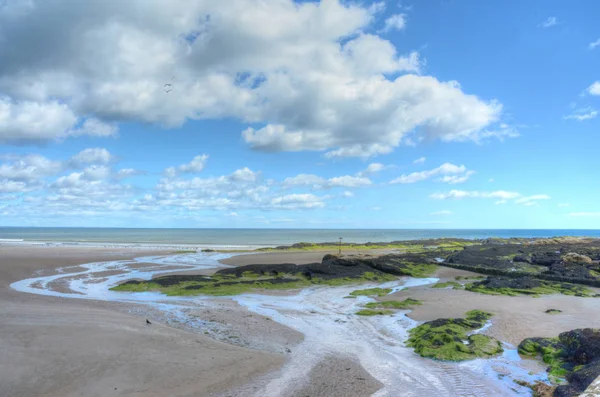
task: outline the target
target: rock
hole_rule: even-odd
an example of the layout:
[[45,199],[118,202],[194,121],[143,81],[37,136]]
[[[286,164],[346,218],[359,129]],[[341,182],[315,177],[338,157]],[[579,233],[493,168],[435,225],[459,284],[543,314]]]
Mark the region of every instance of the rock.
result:
[[594,261],[588,256],[572,252],[562,255],[562,259],[564,262],[571,263],[586,264],[590,264]]
[[528,338],[519,344],[519,353],[532,356],[543,353],[543,361],[550,364],[549,370],[553,373],[566,373],[565,378],[569,381],[569,385],[561,385],[556,388],[553,396],[565,397],[579,396],[600,374],[600,329],[585,328],[573,330],[559,334],[558,338]]

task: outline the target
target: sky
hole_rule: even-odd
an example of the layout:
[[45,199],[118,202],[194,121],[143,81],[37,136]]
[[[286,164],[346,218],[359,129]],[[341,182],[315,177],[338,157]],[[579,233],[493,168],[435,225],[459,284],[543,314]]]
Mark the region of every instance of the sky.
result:
[[126,2],[99,0],[0,0],[0,226],[319,228],[531,228],[600,229],[600,35],[600,3],[594,0],[572,2],[544,0],[299,1],[287,0],[133,0]]

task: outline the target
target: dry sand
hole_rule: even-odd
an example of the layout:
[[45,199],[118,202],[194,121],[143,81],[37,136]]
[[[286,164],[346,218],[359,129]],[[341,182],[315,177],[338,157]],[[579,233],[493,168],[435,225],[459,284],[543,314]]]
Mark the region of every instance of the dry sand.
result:
[[150,326],[145,325],[145,318],[123,313],[122,304],[58,298],[21,293],[10,289],[10,283],[39,274],[53,274],[56,268],[98,261],[125,259],[147,255],[160,254],[160,251],[121,248],[17,246],[0,246],[0,349],[3,358],[0,362],[0,397],[71,396],[206,396],[226,390],[277,368],[286,360],[284,355],[251,350],[219,342],[203,335],[195,334],[163,325],[156,321]]

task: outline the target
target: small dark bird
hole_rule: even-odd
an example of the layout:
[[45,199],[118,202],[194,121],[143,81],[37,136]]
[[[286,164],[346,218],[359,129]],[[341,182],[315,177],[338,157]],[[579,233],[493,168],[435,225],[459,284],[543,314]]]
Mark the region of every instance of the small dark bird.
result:
[[165,90],[165,91],[167,94],[173,90]]
[[168,83],[164,85],[164,87],[171,86],[173,85]]
[[146,324],[148,325],[152,324],[147,318],[146,320]]

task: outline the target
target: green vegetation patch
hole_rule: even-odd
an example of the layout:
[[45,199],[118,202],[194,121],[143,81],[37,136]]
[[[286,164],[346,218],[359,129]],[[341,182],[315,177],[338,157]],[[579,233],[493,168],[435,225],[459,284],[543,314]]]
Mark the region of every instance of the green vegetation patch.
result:
[[527,338],[519,345],[518,350],[521,355],[534,357],[541,356],[544,363],[548,364],[548,371],[550,375],[556,378],[564,378],[567,373],[569,372],[567,363],[562,359],[565,355],[564,348],[558,338]]
[[425,263],[402,262],[401,265],[400,272],[404,275],[413,277],[418,278],[424,278],[429,276],[434,273],[438,268],[437,264]]
[[422,305],[422,302],[418,300],[410,298],[408,298],[403,301],[380,301],[368,303],[364,306],[370,309],[381,308],[404,309],[414,306],[418,305]]
[[388,288],[368,288],[370,289],[356,290],[350,293],[350,296],[376,296],[381,297],[387,295],[392,292],[392,289]]
[[410,336],[407,345],[414,348],[420,356],[447,361],[462,361],[482,357],[490,357],[504,352],[499,341],[489,336],[478,334],[469,334],[472,332],[483,327],[486,321],[492,317],[491,313],[475,310],[466,313],[466,318],[450,319],[439,319],[425,323],[409,331]]
[[366,316],[385,315],[389,315],[394,314],[394,311],[390,310],[380,310],[364,309],[357,312],[356,313],[357,315]]
[[484,279],[487,277],[485,276],[457,276],[456,275],[455,280],[459,281],[462,280],[479,280]]
[[510,296],[527,295],[536,297],[541,295],[556,294],[561,294],[582,297],[597,297],[598,295],[593,291],[583,286],[569,283],[547,281],[526,277],[511,279],[503,277],[489,277],[485,280],[465,285],[465,289],[469,291],[494,295],[506,295]]
[[[167,276],[147,281],[141,281],[131,280],[110,289],[114,291],[141,292],[158,291],[170,296],[206,295],[217,296],[223,296],[243,294],[258,290],[280,290],[304,288],[315,285],[339,286],[344,285],[359,284],[369,282],[383,282],[397,280],[396,276],[384,273],[366,272],[358,277],[348,277],[327,279],[314,276],[309,278],[301,273],[292,273],[262,274],[250,271],[243,271],[239,277],[233,274],[216,274],[210,277],[206,276]],[[385,294],[382,289],[376,289],[376,293],[365,293],[361,295],[375,295],[379,292]],[[357,293],[354,297],[361,294]]]
[[463,285],[454,281],[447,281],[449,282],[436,283],[436,284],[431,287],[434,288],[447,288],[451,287],[454,289],[463,289]]

